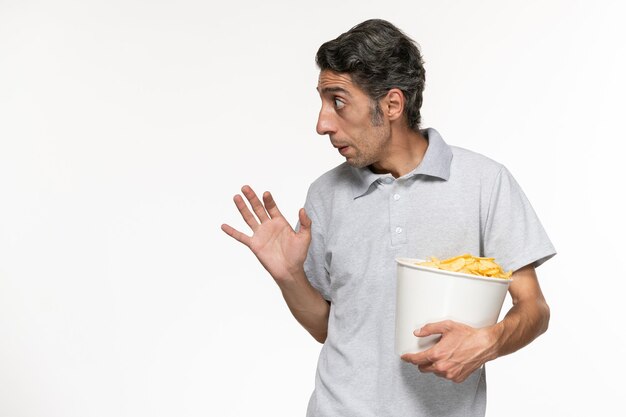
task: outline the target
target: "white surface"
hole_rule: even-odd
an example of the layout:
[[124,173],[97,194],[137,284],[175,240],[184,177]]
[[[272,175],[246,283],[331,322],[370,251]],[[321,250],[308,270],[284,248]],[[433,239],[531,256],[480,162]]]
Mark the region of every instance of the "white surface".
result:
[[426,324],[447,320],[451,320],[479,328],[496,324],[510,283],[510,279],[486,278],[415,265],[423,260],[408,258],[397,258],[397,282],[395,348],[397,354],[421,352],[433,346],[441,335],[433,335],[425,337],[415,337],[413,332]]
[[436,127],[448,142],[481,152],[505,164],[524,188],[560,254],[537,270],[553,315],[549,331],[530,346],[488,364],[488,416],[615,416],[624,408],[618,378],[626,373],[623,296],[626,204],[621,197],[625,175],[623,117],[626,92],[625,9],[621,1],[392,1],[242,2],[117,0],[87,1],[0,0],[0,417],[191,416],[303,416],[313,384],[319,347],[291,317],[277,288],[251,254],[218,229],[223,221],[244,228],[231,199],[243,183],[273,192],[282,211],[294,224],[310,181],[342,160],[326,139],[314,134],[319,103],[314,55],[319,45],[368,17],[390,19],[420,43],[426,60],[427,82],[423,111],[424,125]]

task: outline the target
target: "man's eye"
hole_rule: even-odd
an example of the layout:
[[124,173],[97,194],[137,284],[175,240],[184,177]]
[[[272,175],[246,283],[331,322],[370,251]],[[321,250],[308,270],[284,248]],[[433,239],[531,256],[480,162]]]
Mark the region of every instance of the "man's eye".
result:
[[345,103],[339,99],[337,98],[335,98],[334,101],[335,107],[338,109],[340,109],[344,107],[345,105]]

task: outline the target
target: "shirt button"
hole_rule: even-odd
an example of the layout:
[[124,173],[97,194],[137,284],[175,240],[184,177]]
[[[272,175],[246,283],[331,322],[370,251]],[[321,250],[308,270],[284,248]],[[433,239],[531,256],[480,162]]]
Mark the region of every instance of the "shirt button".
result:
[[389,177],[386,177],[384,180],[385,183],[387,184],[391,184],[393,181],[393,179]]
[[401,227],[397,227],[395,230],[397,234],[398,234],[402,233],[402,229]]
[[397,201],[398,200],[400,199],[400,195],[398,194],[394,194],[393,199]]

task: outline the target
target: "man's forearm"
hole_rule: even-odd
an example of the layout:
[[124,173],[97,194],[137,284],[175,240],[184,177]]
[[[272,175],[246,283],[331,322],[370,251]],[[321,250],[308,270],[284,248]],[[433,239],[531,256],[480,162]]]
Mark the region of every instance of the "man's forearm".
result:
[[550,316],[550,310],[538,286],[534,268],[527,269],[523,268],[515,279],[522,281],[515,284],[523,291],[512,290],[513,306],[502,321],[495,325],[493,329],[496,340],[494,347],[494,356],[498,357],[512,353],[525,346],[547,330]]
[[318,342],[322,343],[326,340],[330,305],[321,295],[309,282],[303,270],[287,281],[280,281],[279,287],[290,310],[296,319]]
[[514,307],[509,311],[504,319],[494,326],[495,333],[497,339],[495,351],[495,356],[498,357],[512,353],[525,346],[547,330],[549,318],[549,309],[546,303],[537,302],[535,305],[530,306],[528,301]]

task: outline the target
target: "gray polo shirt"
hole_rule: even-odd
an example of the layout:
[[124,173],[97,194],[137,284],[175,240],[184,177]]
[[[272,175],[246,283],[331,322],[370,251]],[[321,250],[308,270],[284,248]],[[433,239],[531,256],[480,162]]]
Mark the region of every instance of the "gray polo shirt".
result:
[[494,257],[507,270],[516,270],[528,264],[539,265],[554,255],[555,250],[523,192],[505,167],[481,155],[458,147],[448,146],[434,128],[422,131],[429,143],[424,159],[415,170],[399,178],[372,173],[368,168],[356,169],[344,163],[323,175],[311,185],[304,207],[312,220],[312,240],[305,266],[309,280],[331,304],[327,339],[320,352],[315,387],[307,412],[308,417],[461,416],[484,416],[486,399],[485,371],[482,367],[460,385],[433,375],[420,373],[416,367],[401,360],[394,352],[395,278],[395,257],[444,258],[466,253]]

